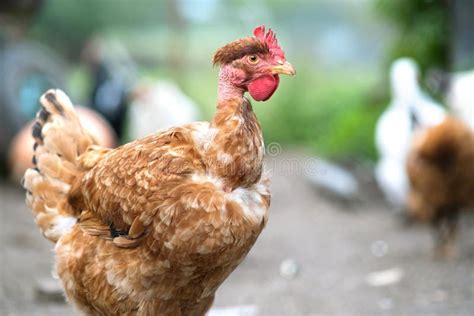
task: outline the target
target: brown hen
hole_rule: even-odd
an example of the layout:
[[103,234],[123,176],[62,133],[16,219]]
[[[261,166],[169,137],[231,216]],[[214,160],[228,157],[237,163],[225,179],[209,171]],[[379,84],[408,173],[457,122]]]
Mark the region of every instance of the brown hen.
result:
[[442,257],[448,257],[455,254],[455,241],[457,233],[458,219],[461,211],[474,206],[474,133],[462,122],[452,117],[447,117],[442,123],[423,132],[416,137],[407,161],[407,170],[411,185],[408,203],[410,213],[414,218],[430,222],[434,229],[435,235],[435,254]]
[[255,30],[254,35],[231,43],[218,50],[214,57],[213,63],[220,66],[217,112],[211,122],[197,122],[166,130],[112,150],[96,146],[93,139],[82,127],[67,96],[60,90],[49,90],[41,98],[42,107],[33,129],[35,144],[34,169],[28,169],[24,178],[28,204],[32,209],[38,225],[46,237],[56,243],[56,269],[68,300],[89,315],[204,315],[212,304],[217,288],[246,256],[266,223],[270,201],[269,182],[262,174],[264,150],[261,129],[249,101],[243,95],[247,90],[255,100],[268,100],[278,86],[280,74],[295,75],[293,67],[288,63],[271,30],[266,33],[263,26]]

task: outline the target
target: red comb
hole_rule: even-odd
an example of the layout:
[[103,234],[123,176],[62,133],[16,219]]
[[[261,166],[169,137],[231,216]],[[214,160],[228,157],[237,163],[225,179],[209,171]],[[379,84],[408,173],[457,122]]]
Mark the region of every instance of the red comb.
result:
[[283,51],[278,44],[278,42],[276,38],[276,35],[270,28],[266,34],[265,33],[265,27],[266,26],[262,25],[256,28],[255,27],[254,33],[255,37],[261,41],[266,43],[270,50],[271,54],[275,56],[284,60],[285,60],[285,55]]

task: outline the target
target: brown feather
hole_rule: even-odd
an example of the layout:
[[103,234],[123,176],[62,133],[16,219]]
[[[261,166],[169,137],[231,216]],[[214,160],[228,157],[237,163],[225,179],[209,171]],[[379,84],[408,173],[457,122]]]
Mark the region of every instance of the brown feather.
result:
[[213,57],[213,65],[221,65],[228,64],[237,59],[239,59],[246,55],[253,54],[265,54],[269,53],[269,48],[267,44],[253,37],[246,37],[248,38],[243,38],[230,43],[222,47],[217,50]]
[[452,252],[454,239],[457,229],[457,218],[460,211],[466,208],[474,207],[474,133],[462,122],[449,116],[442,123],[419,134],[415,140],[407,160],[407,170],[411,185],[408,202],[410,214],[417,219],[430,222],[434,225],[437,236],[436,245],[437,254],[445,256]]

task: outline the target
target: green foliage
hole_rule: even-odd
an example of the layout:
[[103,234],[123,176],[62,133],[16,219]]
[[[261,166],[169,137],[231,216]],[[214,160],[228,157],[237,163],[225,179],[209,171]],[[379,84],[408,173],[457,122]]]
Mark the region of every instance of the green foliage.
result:
[[423,72],[430,67],[434,67],[443,69],[447,69],[449,58],[450,28],[449,30],[449,2],[440,0],[377,0],[376,5],[377,11],[389,20],[395,27],[398,34],[394,42],[387,61],[389,63],[395,59],[404,56],[412,57],[418,62]]
[[267,142],[279,142],[303,145],[312,148],[317,154],[331,158],[344,159],[348,157],[352,159],[375,159],[375,150],[373,144],[373,132],[379,111],[367,105],[365,93],[371,85],[371,78],[355,73],[335,73],[323,76],[311,73],[311,68],[299,73],[297,77],[289,79],[284,78],[278,92],[267,105],[254,104],[254,108],[262,123]]
[[165,15],[162,2],[150,0],[120,1],[108,1],[86,0],[75,1],[65,0],[47,0],[41,13],[35,22],[32,34],[35,38],[61,52],[73,57],[78,57],[84,42],[92,35],[98,33],[114,28],[134,27],[138,24],[142,26],[152,26],[157,24]]

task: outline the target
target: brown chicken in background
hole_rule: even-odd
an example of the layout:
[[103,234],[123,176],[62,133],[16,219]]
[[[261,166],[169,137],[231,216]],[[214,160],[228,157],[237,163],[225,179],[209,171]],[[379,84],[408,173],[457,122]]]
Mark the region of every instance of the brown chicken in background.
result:
[[211,122],[197,122],[169,129],[114,149],[106,149],[95,145],[93,139],[82,127],[67,96],[60,90],[50,90],[41,97],[42,110],[38,114],[33,130],[35,142],[35,168],[26,170],[24,181],[28,204],[32,209],[38,225],[46,237],[56,243],[56,269],[68,299],[84,312],[91,315],[203,315],[211,306],[218,287],[246,256],[266,223],[270,201],[269,180],[262,174],[264,149],[261,129],[249,101],[243,96],[247,90],[256,101],[268,100],[279,85],[279,74],[295,75],[294,68],[287,62],[273,32],[262,27],[255,29],[254,36],[237,40],[219,49],[213,59],[214,64],[220,66],[217,109]]
[[444,257],[454,255],[459,216],[463,209],[474,207],[474,133],[462,122],[452,117],[448,117],[442,123],[419,134],[413,144],[407,163],[407,169],[411,185],[408,204],[412,216],[417,219],[430,222],[435,230],[435,253],[439,256]]

